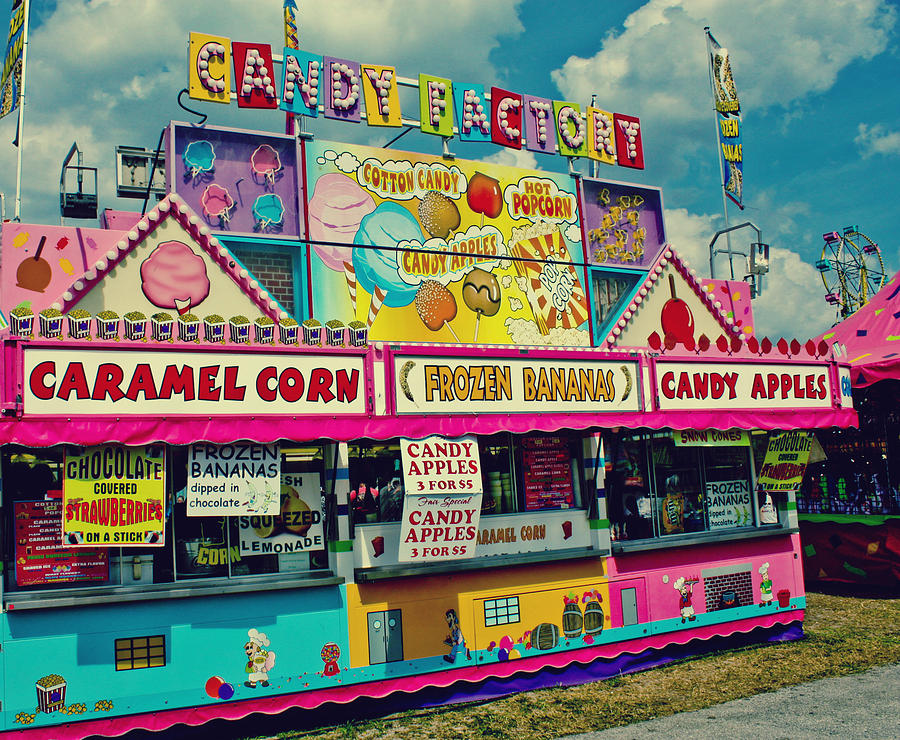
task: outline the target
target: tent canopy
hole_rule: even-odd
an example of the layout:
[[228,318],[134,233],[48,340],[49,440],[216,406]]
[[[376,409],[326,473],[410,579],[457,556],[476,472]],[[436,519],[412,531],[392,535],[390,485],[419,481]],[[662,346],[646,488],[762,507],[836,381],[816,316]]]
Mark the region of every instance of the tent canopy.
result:
[[823,334],[820,338],[831,344],[838,342],[846,347],[847,359],[851,367],[851,379],[854,387],[865,387],[886,379],[900,379],[900,272],[897,272],[872,299],[853,314]]

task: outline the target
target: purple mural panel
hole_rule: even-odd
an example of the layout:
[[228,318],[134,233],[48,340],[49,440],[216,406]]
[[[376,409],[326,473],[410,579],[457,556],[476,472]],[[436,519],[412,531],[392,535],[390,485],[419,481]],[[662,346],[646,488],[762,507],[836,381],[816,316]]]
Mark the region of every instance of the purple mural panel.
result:
[[585,230],[587,259],[591,264],[621,268],[645,269],[654,262],[666,243],[662,212],[662,197],[659,189],[587,178],[583,179],[581,211]]
[[169,191],[177,192],[214,232],[238,235],[261,235],[294,239],[303,237],[303,220],[299,195],[296,142],[293,137],[258,133],[238,130],[173,123],[170,127],[166,162]]

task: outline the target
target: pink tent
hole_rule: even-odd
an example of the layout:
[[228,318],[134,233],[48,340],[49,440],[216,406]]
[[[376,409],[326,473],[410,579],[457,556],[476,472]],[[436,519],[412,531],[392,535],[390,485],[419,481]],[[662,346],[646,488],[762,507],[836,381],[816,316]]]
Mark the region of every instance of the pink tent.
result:
[[853,387],[865,387],[886,379],[900,379],[900,272],[897,272],[867,304],[846,319],[823,334],[820,338],[831,344],[838,342],[846,347],[847,359],[851,366],[851,378]]

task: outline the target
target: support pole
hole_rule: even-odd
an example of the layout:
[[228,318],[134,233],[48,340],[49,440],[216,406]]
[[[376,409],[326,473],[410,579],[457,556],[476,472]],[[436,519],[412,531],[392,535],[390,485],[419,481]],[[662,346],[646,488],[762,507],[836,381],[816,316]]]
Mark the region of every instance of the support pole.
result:
[[21,81],[19,95],[17,134],[17,160],[16,183],[16,194],[14,212],[14,219],[17,223],[20,220],[22,167],[24,142],[24,119],[26,79],[26,63],[28,43],[28,32],[30,12],[30,0],[24,0],[23,41]]

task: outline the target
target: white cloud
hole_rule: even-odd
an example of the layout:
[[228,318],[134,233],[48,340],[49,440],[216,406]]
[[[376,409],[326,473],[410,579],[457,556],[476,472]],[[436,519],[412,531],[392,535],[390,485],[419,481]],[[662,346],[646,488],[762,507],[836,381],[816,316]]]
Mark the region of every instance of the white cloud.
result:
[[652,0],[626,18],[622,32],[611,32],[604,38],[601,49],[590,58],[572,56],[552,77],[567,99],[587,100],[596,92],[600,105],[626,110],[642,100],[644,111],[656,111],[668,121],[707,120],[711,107],[703,27],[710,26],[720,43],[729,49],[738,93],[744,107],[788,106],[812,93],[829,89],[842,69],[855,60],[868,60],[885,50],[897,17],[896,9],[877,0],[837,0],[826,5],[817,0],[773,0],[763,3],[724,3],[717,0]]
[[858,127],[858,133],[854,140],[863,157],[867,158],[877,155],[900,155],[900,131],[888,131],[882,124],[877,124],[870,127],[861,122]]
[[[752,301],[756,337],[796,337],[804,340],[815,336],[833,323],[833,313],[825,303],[823,286],[819,272],[796,252],[779,246],[770,248],[770,272],[765,276],[761,295]],[[688,261],[701,277],[709,277],[709,243],[717,229],[721,227],[719,216],[693,214],[682,208],[665,209],[665,220],[668,239],[680,256]],[[755,233],[747,230],[732,233],[732,250],[747,252],[750,238],[755,239]],[[719,254],[716,259],[716,277],[720,279],[731,277],[727,258]],[[745,259],[739,256],[734,259],[735,279],[742,280],[746,272]],[[725,237],[721,236],[716,243],[716,249],[725,248]]]
[[[190,30],[236,39],[269,43],[277,54],[283,44],[282,3],[277,0],[249,3],[239,0],[200,0],[190,3],[155,0],[68,0],[44,15],[34,14],[29,35],[22,216],[27,221],[52,222],[59,218],[56,194],[61,163],[74,138],[84,152],[85,164],[100,167],[100,201],[105,207],[134,207],[135,202],[117,201],[111,163],[116,144],[153,148],[168,120],[197,120],[176,105],[177,92],[187,85],[186,47]],[[297,5],[301,46],[315,52],[361,61],[395,65],[399,75],[411,77],[421,71],[489,84],[503,83],[489,58],[501,34],[515,34],[523,29],[517,13],[521,0],[459,0],[438,9],[430,0],[388,0],[378,3],[360,3],[354,0],[335,0]],[[186,102],[191,107],[209,115],[209,124],[278,131],[285,121],[281,112],[237,110],[237,106]],[[341,134],[330,133],[329,124],[318,120],[309,126],[318,137],[383,144],[395,131],[337,124]],[[0,149],[0,189],[10,201],[15,190],[16,149],[4,144]],[[0,120],[0,143],[15,137],[15,115]]]

